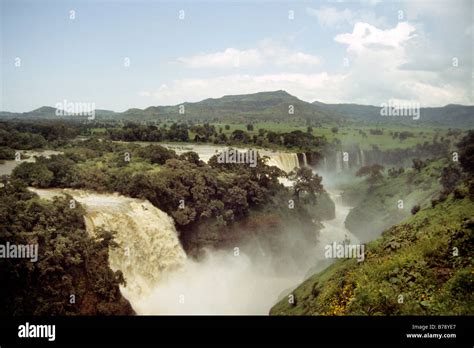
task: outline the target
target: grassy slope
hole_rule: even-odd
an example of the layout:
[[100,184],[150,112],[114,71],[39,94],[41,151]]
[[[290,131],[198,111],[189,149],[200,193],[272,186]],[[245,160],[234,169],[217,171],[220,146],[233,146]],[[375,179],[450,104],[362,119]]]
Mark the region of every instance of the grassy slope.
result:
[[[365,181],[359,182],[349,187],[345,188],[343,196],[344,200],[350,205],[354,207],[346,218],[346,227],[356,235],[360,237],[362,241],[372,240],[379,235],[380,232],[410,216],[412,206],[419,204],[423,207],[429,205],[432,198],[436,196],[440,190],[441,186],[438,180],[441,174],[442,169],[447,165],[447,159],[442,159],[431,162],[418,173],[412,169],[408,169],[402,174],[395,178],[384,178],[383,183],[378,185],[371,189]],[[401,210],[398,205],[399,200],[403,200],[403,207]]]
[[[392,227],[383,233],[382,237],[366,245],[366,260],[359,263],[353,259],[339,260],[323,272],[314,275],[301,284],[293,293],[296,301],[295,305],[290,305],[287,298],[283,299],[272,308],[270,314],[277,315],[461,315],[474,313],[473,261],[471,252],[474,245],[473,231],[474,223],[472,216],[474,204],[468,197],[456,200],[451,195],[446,201],[434,207],[425,208],[404,222]],[[453,247],[459,249],[459,256],[453,256]],[[404,302],[399,304],[401,294]]]

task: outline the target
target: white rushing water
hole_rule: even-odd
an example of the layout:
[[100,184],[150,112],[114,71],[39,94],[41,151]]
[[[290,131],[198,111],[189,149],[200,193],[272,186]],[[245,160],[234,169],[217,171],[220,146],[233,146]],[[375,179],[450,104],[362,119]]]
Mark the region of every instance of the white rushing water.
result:
[[[141,314],[246,314],[267,315],[271,307],[283,296],[302,282],[310,269],[312,273],[320,271],[333,261],[325,259],[325,246],[334,242],[341,243],[348,240],[352,243],[357,243],[357,238],[350,233],[343,224],[350,208],[343,205],[339,191],[330,191],[331,198],[336,202],[336,218],[323,222],[325,227],[319,232],[318,243],[306,245],[307,250],[291,250],[292,243],[287,243],[289,249],[278,255],[261,255],[255,258],[255,253],[251,249],[247,256],[245,246],[241,248],[239,257],[235,255],[233,250],[208,252],[205,259],[198,262],[189,259],[181,269],[168,274],[166,278],[157,285],[150,296],[140,298],[132,302],[136,310]],[[290,264],[291,257],[301,253],[312,255],[304,264],[298,263]],[[274,265],[278,261],[288,262],[289,273],[280,274]],[[292,237],[288,231],[288,239]]]
[[47,199],[67,192],[86,209],[85,221],[88,232],[94,236],[98,227],[117,232],[115,240],[120,247],[110,250],[109,260],[111,269],[123,271],[127,286],[121,288],[122,293],[130,301],[137,314],[267,314],[269,309],[275,302],[281,290],[293,285],[298,281],[299,277],[281,277],[271,270],[267,260],[255,265],[247,254],[244,246],[237,256],[233,250],[208,252],[206,257],[198,262],[187,258],[179,242],[172,218],[146,201],[130,198],[115,194],[100,194],[83,190],[39,189],[30,189]]
[[328,192],[332,200],[335,204],[335,219],[323,221],[324,228],[321,231],[318,239],[319,243],[318,247],[324,250],[324,246],[332,244],[333,242],[340,243],[346,242],[353,244],[358,244],[359,242],[358,238],[351,233],[345,226],[345,220],[351,209],[351,207],[343,205],[341,194],[339,190],[329,189]]
[[337,151],[336,154],[336,173],[340,173],[342,170],[342,153],[339,151]]
[[[216,155],[229,148],[222,145],[196,144],[168,144],[158,143],[158,144],[174,151],[179,155],[185,152],[191,151],[195,152],[199,155],[200,159],[207,163],[212,156]],[[269,158],[267,162],[268,165],[275,166],[288,173],[295,169],[300,167],[297,154],[290,152],[275,151],[264,149],[256,149],[261,156],[268,156]],[[144,142],[138,142],[139,145],[145,146],[151,144]],[[248,148],[238,148],[239,151],[248,151]]]
[[109,251],[109,264],[113,271],[121,270],[127,282],[127,286],[121,290],[126,298],[130,299],[133,306],[133,299],[148,295],[166,273],[183,266],[187,257],[181,246],[172,218],[145,200],[134,199],[116,194],[101,194],[83,190],[57,189],[30,189],[44,198],[48,198],[65,193],[69,194],[86,209],[85,221],[87,230],[91,235],[95,235],[97,228],[103,228],[107,230],[116,232],[115,241],[119,247]]

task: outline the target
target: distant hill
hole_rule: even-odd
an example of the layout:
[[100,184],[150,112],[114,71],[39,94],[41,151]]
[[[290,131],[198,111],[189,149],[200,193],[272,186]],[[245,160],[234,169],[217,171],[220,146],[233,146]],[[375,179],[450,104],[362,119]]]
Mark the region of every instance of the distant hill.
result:
[[[87,115],[74,115],[58,116],[56,113],[57,108],[46,106],[44,106],[37,109],[28,112],[20,113],[4,112],[0,112],[0,118],[31,119],[75,119],[73,118],[82,119],[87,119]],[[95,116],[97,119],[106,118],[111,118],[115,116],[120,114],[113,111],[97,109],[95,112]]]
[[[172,106],[151,106],[145,109],[133,108],[121,113],[105,110],[96,110],[96,119],[108,120],[107,119],[140,121],[159,120],[171,120],[175,121],[190,120],[197,122],[219,122],[242,123],[276,121],[316,125],[327,122],[344,122],[343,118],[331,111],[325,111],[310,103],[301,100],[283,91],[275,91],[273,92],[262,92],[253,94],[225,96],[220,98],[211,98],[192,103],[188,102]],[[57,118],[55,108],[45,106],[29,112],[21,113],[0,112],[0,117],[15,118],[42,118],[46,119]],[[69,118],[77,116],[64,116]],[[181,109],[185,113],[180,113]]]
[[[417,122],[422,123],[437,124],[445,126],[449,126],[467,128],[474,128],[474,106],[469,106],[450,104],[443,107],[437,107],[421,108],[420,114],[420,118]],[[327,104],[316,101],[312,104],[326,111],[331,111],[340,115],[345,118],[357,120],[362,120],[371,122],[376,121],[403,123],[414,123],[411,117],[383,117],[380,115],[381,107],[368,105],[352,104]]]
[[[331,111],[325,111],[310,103],[301,100],[296,97],[291,95],[284,91],[276,91],[272,92],[262,92],[253,94],[237,95],[231,95],[218,98],[211,98],[192,103],[187,102],[173,106],[166,106],[150,107],[143,110],[139,109],[129,109],[120,116],[127,119],[154,119],[159,118],[183,120],[188,119],[212,122],[232,122],[239,123],[273,121],[287,121],[304,122],[311,121],[312,124],[318,123],[339,121],[343,120],[340,116]],[[184,114],[179,114],[180,108],[184,111]],[[295,111],[290,114],[291,108]]]
[[[161,120],[205,122],[251,123],[258,122],[290,122],[304,125],[308,124],[317,125],[327,123],[336,123],[341,124],[349,120],[373,122],[387,122],[411,124],[413,120],[409,117],[380,117],[380,107],[367,105],[349,104],[327,104],[319,102],[308,103],[284,91],[283,90],[240,95],[230,95],[219,98],[211,98],[196,102],[185,102],[181,104],[170,106],[153,106],[143,109],[133,108],[121,113],[117,113],[109,110],[96,110],[96,120],[124,120],[139,121]],[[474,128],[474,106],[448,105],[444,107],[422,109],[420,120],[415,122],[461,127]],[[45,106],[32,111],[23,113],[0,112],[0,118],[47,119],[57,119],[56,108]],[[86,119],[86,116],[63,116],[62,118],[72,119],[73,118]],[[181,109],[185,113],[180,113]],[[289,112],[293,109],[294,113]]]

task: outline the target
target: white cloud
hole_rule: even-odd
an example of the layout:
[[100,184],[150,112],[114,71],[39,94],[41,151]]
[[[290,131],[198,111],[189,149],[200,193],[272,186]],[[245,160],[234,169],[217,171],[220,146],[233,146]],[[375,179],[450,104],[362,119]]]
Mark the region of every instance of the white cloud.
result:
[[235,68],[258,67],[263,65],[270,66],[272,65],[281,68],[287,68],[296,69],[300,67],[313,67],[320,64],[320,60],[317,56],[302,52],[290,50],[269,40],[265,40],[258,45],[256,49],[241,50],[234,48],[228,48],[223,51],[210,53],[202,53],[188,57],[182,57],[177,60],[185,65],[188,68],[208,68],[212,69],[219,68],[224,69]]
[[350,23],[353,17],[353,13],[349,9],[339,10],[333,7],[323,7],[319,9],[307,8],[307,13],[317,18],[320,25],[324,27],[336,27],[341,24]]
[[295,51],[281,46],[274,42],[270,40],[266,40],[259,44],[259,51],[264,58],[267,64],[273,64],[277,67],[281,68],[285,68],[296,69],[300,67],[305,68],[309,68],[317,66],[322,62],[319,57],[299,51]]
[[[174,80],[160,86],[157,90],[140,92],[143,97],[150,98],[151,103],[162,105],[178,104],[184,101],[197,101],[211,97],[217,98],[225,95],[254,93],[263,91],[284,90],[306,101],[318,100],[329,103],[354,103],[378,105],[391,99],[420,103],[423,106],[441,106],[452,103],[469,104],[473,103],[469,85],[465,79],[458,78],[450,65],[431,67],[434,63],[424,62],[426,48],[431,43],[411,24],[406,22],[398,23],[394,28],[381,29],[368,23],[359,22],[354,25],[352,32],[344,33],[335,36],[335,41],[346,46],[346,54],[349,59],[349,66],[343,70],[342,65],[338,73],[329,71],[314,73],[307,68],[319,64],[319,58],[299,51],[292,51],[269,41],[263,42],[256,48],[252,50],[266,65],[270,63],[278,68],[275,73],[250,74],[226,74],[204,78],[187,78]],[[306,67],[296,72],[291,70],[291,66]],[[439,57],[435,54],[430,61],[438,62]],[[421,37],[424,44],[418,42]]]
[[258,66],[262,64],[263,62],[261,55],[256,49],[244,50],[240,50],[233,48],[228,48],[221,52],[209,53],[203,53],[188,57],[182,57],[177,60],[190,68],[228,68],[235,67]]
[[432,73],[425,72],[415,73],[393,69],[393,61],[377,65],[375,59],[364,62],[357,61],[349,72],[338,74],[330,74],[326,72],[314,74],[290,73],[255,75],[236,74],[207,78],[192,78],[175,80],[168,84],[164,84],[154,91],[140,92],[144,96],[150,96],[151,102],[157,105],[174,105],[185,101],[194,102],[209,98],[217,98],[227,95],[245,94],[266,91],[283,90],[303,100],[310,102],[316,100],[328,103],[354,103],[378,105],[390,99],[417,102],[424,106],[441,106],[452,103],[470,104],[469,93],[461,87],[454,84],[443,83]]
[[[351,33],[340,34],[335,37],[335,41],[347,45],[347,51],[350,61],[349,73],[345,80],[354,87],[349,90],[345,90],[347,100],[356,102],[378,104],[389,99],[394,99],[417,102],[424,106],[440,106],[452,103],[472,104],[469,90],[464,87],[464,81],[457,81],[452,78],[452,74],[444,74],[444,70],[439,67],[435,69],[406,69],[407,65],[417,65],[430,64],[424,61],[424,45],[419,46],[410,44],[420,38],[415,34],[415,27],[407,22],[397,23],[395,28],[384,30],[379,29],[366,23],[357,23]],[[451,68],[446,64],[446,69]]]
[[320,59],[312,55],[301,52],[296,52],[286,56],[282,56],[275,61],[278,66],[298,67],[296,66],[316,66],[320,64]]
[[415,31],[415,27],[406,22],[399,22],[396,27],[392,29],[382,30],[375,27],[367,23],[360,22],[355,24],[354,28],[352,33],[340,34],[335,37],[336,42],[347,44],[349,51],[360,51],[364,49],[379,47],[396,48],[413,37],[412,33]]
[[161,86],[155,91],[151,93],[158,104],[176,104],[186,101],[197,101],[211,97],[216,98],[225,95],[254,93],[263,91],[284,90],[291,94],[308,101],[319,100],[330,100],[334,102],[343,101],[338,98],[338,89],[343,83],[344,76],[336,74],[332,75],[325,73],[312,74],[290,73],[283,73],[279,74],[271,74],[257,75],[237,74],[201,79],[181,79],[173,81],[171,84]]
[[372,10],[358,10],[354,11],[347,8],[342,10],[332,7],[325,6],[317,9],[311,8],[307,8],[307,13],[317,19],[319,24],[324,28],[330,28],[335,29],[339,28],[343,25],[353,25],[358,22],[365,22],[377,26],[385,26],[387,20],[383,17],[378,17]]

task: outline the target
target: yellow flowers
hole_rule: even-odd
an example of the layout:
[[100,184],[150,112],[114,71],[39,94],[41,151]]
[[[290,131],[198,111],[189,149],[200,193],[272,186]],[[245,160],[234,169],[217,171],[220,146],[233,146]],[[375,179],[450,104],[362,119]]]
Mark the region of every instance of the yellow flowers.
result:
[[336,295],[331,301],[330,307],[329,311],[324,314],[328,315],[340,315],[345,313],[348,304],[350,303],[354,296],[353,291],[353,285],[350,283],[343,285],[342,292],[338,296]]

